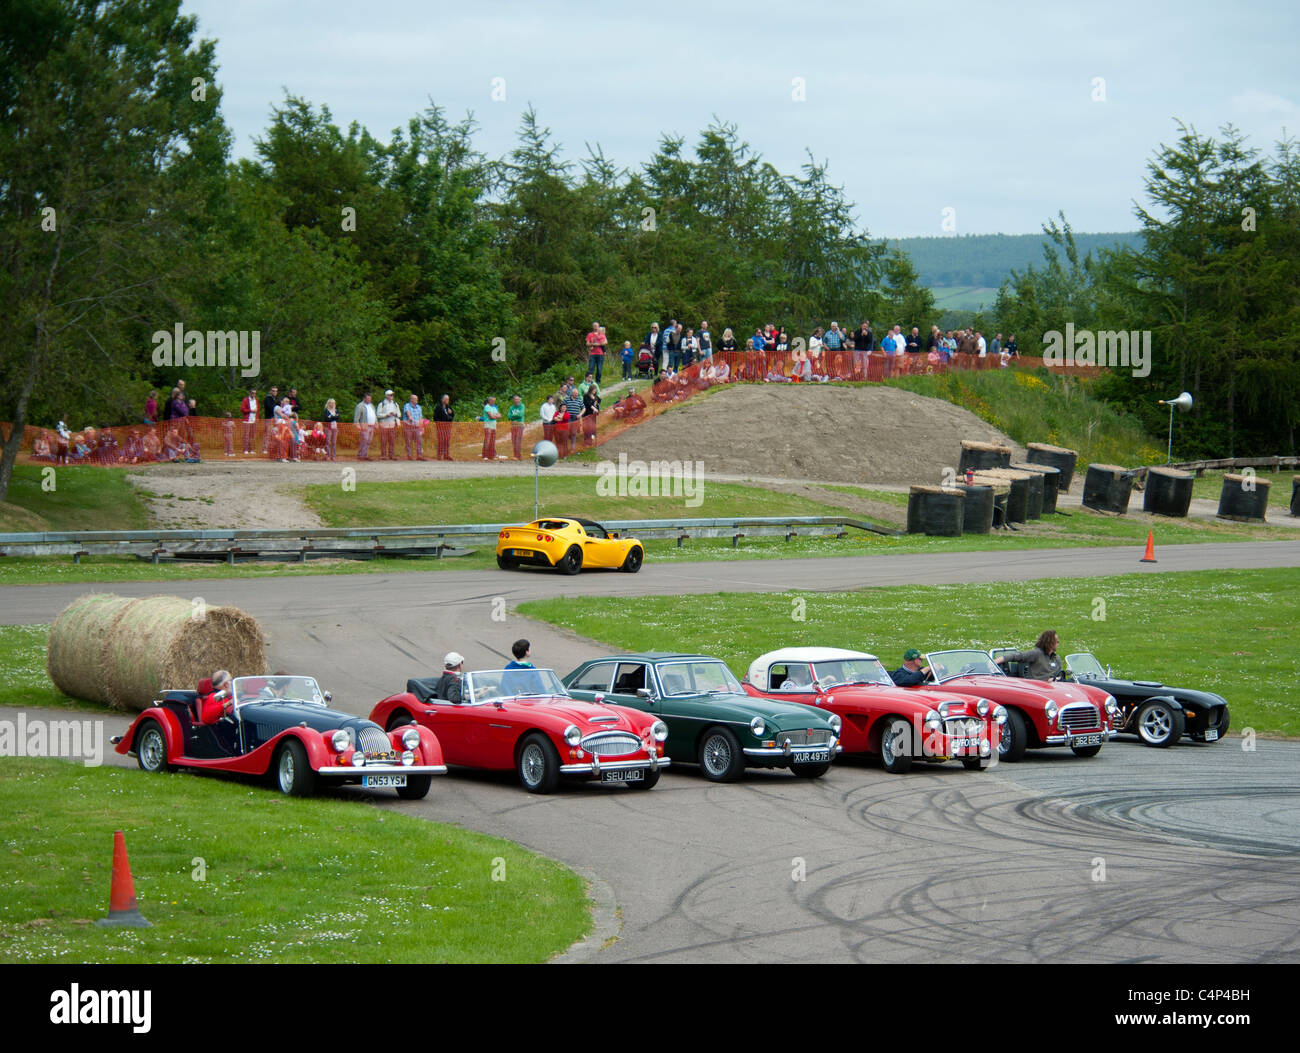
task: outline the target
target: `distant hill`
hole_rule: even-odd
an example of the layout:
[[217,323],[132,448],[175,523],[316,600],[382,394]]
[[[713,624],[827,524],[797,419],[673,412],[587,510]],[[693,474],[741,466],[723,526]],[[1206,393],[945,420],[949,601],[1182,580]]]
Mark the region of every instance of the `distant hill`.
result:
[[[957,288],[995,291],[985,301],[991,303],[996,295],[996,290],[1012,269],[1022,270],[1031,264],[1037,266],[1043,263],[1043,247],[1051,241],[1043,234],[1023,235],[990,234],[889,239],[889,244],[900,248],[909,255],[919,274],[921,283],[935,290],[938,298],[940,289]],[[1141,246],[1140,233],[1075,233],[1074,237],[1081,255],[1122,245]]]

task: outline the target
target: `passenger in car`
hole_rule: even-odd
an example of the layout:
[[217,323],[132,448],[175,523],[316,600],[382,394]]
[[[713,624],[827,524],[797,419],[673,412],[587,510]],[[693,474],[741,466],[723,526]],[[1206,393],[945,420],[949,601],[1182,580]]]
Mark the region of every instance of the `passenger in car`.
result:
[[210,678],[204,678],[197,686],[197,709],[201,724],[208,725],[214,724],[223,716],[232,714],[234,707],[233,681],[230,673],[223,669],[214,672]]

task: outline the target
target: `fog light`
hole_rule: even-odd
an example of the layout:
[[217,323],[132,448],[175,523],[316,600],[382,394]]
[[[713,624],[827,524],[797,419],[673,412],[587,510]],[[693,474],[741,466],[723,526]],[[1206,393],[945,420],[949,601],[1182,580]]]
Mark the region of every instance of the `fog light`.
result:
[[414,764],[414,754],[411,750],[407,750],[402,753],[401,761],[404,766],[409,766]]
[[990,742],[986,739],[980,740],[980,755],[986,757],[990,755],[991,751]]
[[358,750],[353,753],[352,760],[353,767],[363,767],[366,763],[366,756],[362,751]]

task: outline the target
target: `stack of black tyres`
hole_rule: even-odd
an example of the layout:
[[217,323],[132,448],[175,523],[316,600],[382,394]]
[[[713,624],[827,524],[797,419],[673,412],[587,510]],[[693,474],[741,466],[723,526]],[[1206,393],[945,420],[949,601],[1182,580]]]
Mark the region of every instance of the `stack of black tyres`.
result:
[[1054,466],[1034,463],[1017,462],[1010,465],[1012,469],[1024,471],[1041,476],[1042,486],[1041,515],[1055,514],[1061,471]]
[[1005,526],[1008,521],[1007,512],[1010,493],[1010,486],[1008,480],[985,472],[973,474],[971,489],[987,487],[991,491],[992,497],[992,521],[999,522]]
[[1042,476],[1035,473],[1009,468],[1000,468],[987,471],[981,474],[1000,479],[1010,486],[1006,516],[1009,523],[1024,522],[1031,518],[1040,518],[1042,508]]
[[959,486],[966,494],[963,517],[963,534],[989,534],[992,528],[995,504],[995,493],[992,485],[982,484],[972,484],[968,485],[963,483]]
[[1224,474],[1217,517],[1243,522],[1254,521],[1261,522],[1265,521],[1271,482],[1257,478],[1254,474],[1247,476],[1232,474]]
[[1057,468],[1060,473],[1058,484],[1058,493],[1067,493],[1070,487],[1077,462],[1077,452],[1072,450],[1048,444],[1038,443],[1030,443],[1027,447],[1027,462],[1034,464],[1049,465]]
[[967,470],[978,471],[991,468],[1003,468],[1009,465],[1013,451],[1010,447],[1000,444],[963,440],[961,444],[961,451],[959,467],[959,474],[964,475]]
[[1082,505],[1097,510],[1126,515],[1134,481],[1134,472],[1119,466],[1103,464],[1092,464],[1088,468],[1085,478]]
[[1152,467],[1147,472],[1143,506],[1143,512],[1172,517],[1186,517],[1190,506],[1195,478],[1192,473],[1166,467]]
[[918,485],[910,487],[907,516],[907,533],[912,534],[924,534],[930,536],[960,536],[963,531],[965,492],[960,489]]

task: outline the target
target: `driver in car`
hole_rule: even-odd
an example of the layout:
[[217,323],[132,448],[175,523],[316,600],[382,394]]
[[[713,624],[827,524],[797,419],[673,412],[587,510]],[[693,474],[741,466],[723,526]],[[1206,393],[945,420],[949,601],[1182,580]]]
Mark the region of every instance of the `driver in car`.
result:
[[462,700],[462,679],[464,658],[458,653],[453,651],[446,654],[444,658],[444,672],[435,685],[434,693],[436,698],[458,705]]
[[198,695],[197,704],[201,723],[205,725],[215,724],[220,718],[233,713],[234,703],[233,681],[230,673],[224,669],[214,672],[210,678],[206,678],[198,684]]
[[781,691],[797,691],[801,692],[811,690],[811,678],[808,665],[803,664],[790,665],[786,678],[779,687]]
[[917,648],[910,648],[905,651],[903,665],[898,669],[889,674],[895,685],[902,687],[918,686],[925,684],[930,673],[930,668],[924,664],[921,653]]
[[266,683],[259,693],[259,698],[266,700],[280,700],[285,698],[290,681],[288,676],[277,675],[268,679]]
[[1028,679],[1048,681],[1060,678],[1062,671],[1062,663],[1057,653],[1059,641],[1056,631],[1046,630],[1038,638],[1033,648],[1019,652],[1007,652],[994,659],[1000,666],[1009,661],[1025,663]]

